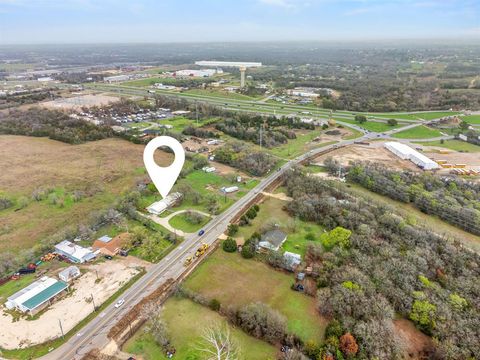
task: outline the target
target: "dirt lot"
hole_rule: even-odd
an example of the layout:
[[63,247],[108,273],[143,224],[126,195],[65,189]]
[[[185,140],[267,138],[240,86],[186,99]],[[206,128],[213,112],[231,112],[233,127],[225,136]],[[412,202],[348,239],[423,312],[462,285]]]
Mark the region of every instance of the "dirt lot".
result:
[[[1,211],[0,220],[0,251],[7,249],[12,250],[30,246],[39,240],[58,231],[66,226],[74,225],[86,219],[92,211],[103,209],[112,204],[117,196],[127,190],[134,188],[136,181],[144,177],[143,170],[143,146],[117,139],[107,139],[79,145],[70,145],[49,139],[18,136],[0,136],[0,193],[10,198],[27,197],[30,202],[24,209],[17,211],[13,208]],[[62,188],[66,191],[83,190],[94,194],[63,208],[49,204],[47,200],[39,202],[30,200],[32,191],[39,187]],[[156,150],[156,158],[159,165],[167,165],[170,161],[171,155]]]
[[419,168],[409,161],[400,159],[396,156],[384,148],[382,142],[373,142],[370,146],[360,145],[354,145],[339,149],[324,155],[322,155],[314,159],[313,162],[319,164],[323,164],[324,160],[329,157],[332,157],[339,161],[344,165],[348,165],[349,162],[358,160],[365,161],[370,161],[387,165],[390,168],[401,170],[408,169],[408,170],[419,171]]
[[81,109],[83,107],[102,106],[110,104],[110,103],[119,101],[119,98],[102,94],[85,94],[87,95],[73,96],[75,97],[62,98],[51,101],[39,103],[43,106],[52,109],[77,110]]
[[[130,279],[139,272],[138,266],[145,266],[145,262],[131,257],[120,259],[82,267],[85,272],[82,276],[74,281],[68,294],[41,313],[38,319],[34,320],[21,319],[14,322],[11,315],[4,313],[0,316],[0,328],[9,330],[0,332],[0,348],[11,349],[39,344],[59,336],[60,332],[57,319],[61,319],[65,334],[93,311],[93,305],[90,299],[93,294],[96,305],[99,306],[117,291]],[[96,271],[100,280],[96,281]]]
[[[427,147],[426,155],[434,160],[445,160],[451,164],[467,164],[467,169],[471,169],[480,170],[480,153],[463,153],[455,151],[452,151],[447,154],[440,154],[437,152],[429,152]],[[450,169],[445,169],[444,171],[449,172]]]

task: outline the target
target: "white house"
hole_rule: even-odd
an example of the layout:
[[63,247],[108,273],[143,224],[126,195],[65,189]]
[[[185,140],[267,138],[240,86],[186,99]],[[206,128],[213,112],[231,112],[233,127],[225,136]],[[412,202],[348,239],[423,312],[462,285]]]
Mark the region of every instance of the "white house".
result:
[[82,247],[67,240],[65,240],[55,246],[55,252],[66,257],[71,261],[75,263],[84,263],[89,261],[95,258],[96,256],[92,251],[86,248]]
[[81,275],[81,273],[78,267],[74,266],[70,266],[61,271],[58,276],[59,276],[60,280],[61,280],[67,283]]
[[163,199],[150,205],[146,209],[148,212],[154,215],[159,215],[172,206],[175,205],[176,202],[180,200],[183,195],[180,193],[176,192],[169,195]]
[[235,192],[239,190],[239,187],[237,186],[232,186],[230,187],[222,187],[221,190],[223,193],[231,193]]

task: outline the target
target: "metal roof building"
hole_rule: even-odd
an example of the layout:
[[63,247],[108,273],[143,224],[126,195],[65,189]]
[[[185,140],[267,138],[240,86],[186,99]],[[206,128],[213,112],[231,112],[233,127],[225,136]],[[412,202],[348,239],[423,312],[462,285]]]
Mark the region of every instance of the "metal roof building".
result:
[[22,312],[27,312],[31,314],[35,313],[39,311],[50,304],[51,300],[59,294],[66,290],[68,287],[67,283],[48,277],[42,277],[41,279],[33,283],[9,297],[5,305],[9,309],[13,309],[15,308]]
[[154,215],[159,215],[172,206],[184,196],[180,193],[176,192],[169,195],[163,199],[152,204],[145,209],[150,213]]
[[425,170],[430,170],[439,168],[439,165],[434,161],[405,144],[397,142],[386,142],[384,145],[386,149],[387,149],[402,159],[410,160],[415,164],[421,168]]
[[78,263],[83,263],[92,260],[97,256],[93,252],[88,249],[82,247],[71,242],[67,240],[65,240],[55,246],[55,252],[68,258],[73,262]]

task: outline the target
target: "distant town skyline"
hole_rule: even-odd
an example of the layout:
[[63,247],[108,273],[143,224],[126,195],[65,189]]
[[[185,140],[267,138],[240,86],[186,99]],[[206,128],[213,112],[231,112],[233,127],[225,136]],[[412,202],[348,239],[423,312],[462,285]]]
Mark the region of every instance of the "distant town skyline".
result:
[[133,42],[261,41],[324,40],[360,40],[450,38],[480,39],[480,1],[476,0],[253,0],[236,1],[228,0],[183,1],[167,0],[158,1],[146,0],[0,0],[0,44],[72,43]]

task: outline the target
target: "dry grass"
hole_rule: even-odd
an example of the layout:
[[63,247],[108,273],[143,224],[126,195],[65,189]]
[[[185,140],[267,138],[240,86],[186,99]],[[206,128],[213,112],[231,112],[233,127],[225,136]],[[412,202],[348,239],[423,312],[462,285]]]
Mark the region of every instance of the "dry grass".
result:
[[[18,136],[0,136],[0,193],[14,199],[24,195],[30,199],[33,190],[39,187],[61,188],[67,191],[97,189],[96,194],[64,208],[52,205],[45,201],[39,202],[31,201],[26,208],[17,211],[13,208],[1,212],[0,221],[0,251],[8,249],[16,250],[30,246],[45,237],[53,234],[65,226],[82,223],[92,211],[104,209],[113,203],[117,196],[134,187],[136,180],[143,177],[143,146],[116,139],[109,139],[78,145],[70,145],[44,138],[37,138]],[[157,162],[161,165],[167,165],[171,156],[167,154],[157,151]]]

